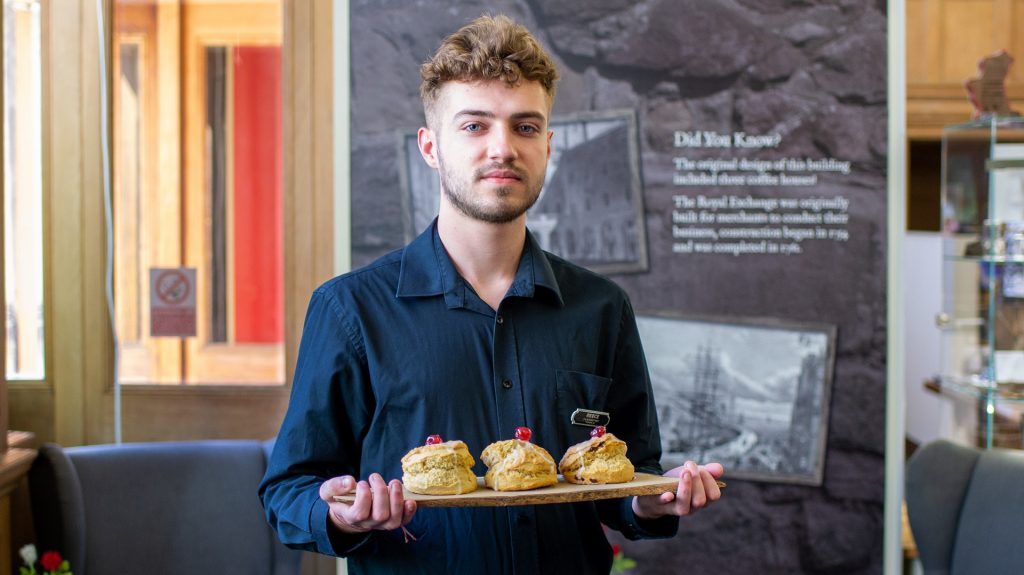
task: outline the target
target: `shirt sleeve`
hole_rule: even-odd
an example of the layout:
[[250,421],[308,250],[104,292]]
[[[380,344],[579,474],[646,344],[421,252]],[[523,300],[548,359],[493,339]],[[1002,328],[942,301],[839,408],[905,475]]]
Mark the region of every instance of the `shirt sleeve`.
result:
[[322,287],[313,293],[306,315],[288,407],[275,443],[259,492],[268,521],[286,546],[330,555],[343,556],[371,547],[372,535],[347,535],[336,530],[327,518],[328,506],[318,495],[321,482],[336,476],[351,475],[358,478],[363,436],[373,413],[373,396],[366,370],[365,354],[355,322],[349,319],[335,296]]
[[[615,361],[612,387],[609,392],[608,409],[611,414],[614,433],[628,445],[628,455],[637,471],[659,475],[663,473],[660,461],[662,453],[661,442],[653,391],[634,312],[625,293],[615,347]],[[602,523],[621,532],[628,539],[668,538],[676,535],[678,528],[678,517],[668,516],[653,520],[637,519],[632,509],[632,497],[599,502],[598,510]]]

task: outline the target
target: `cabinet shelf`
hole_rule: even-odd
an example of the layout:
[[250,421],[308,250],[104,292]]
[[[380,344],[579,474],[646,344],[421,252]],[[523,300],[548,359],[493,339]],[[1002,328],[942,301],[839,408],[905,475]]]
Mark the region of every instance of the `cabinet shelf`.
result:
[[1010,169],[1020,169],[1024,168],[1024,158],[1009,158],[1007,159],[990,159],[986,161],[986,169],[992,171]]
[[1002,401],[1024,404],[1024,382],[1015,382],[995,383],[981,376],[949,375],[944,375],[936,377],[936,382],[941,388],[954,390],[968,395],[983,396],[988,393],[992,393],[996,398]]
[[947,254],[943,256],[944,260],[951,262],[976,263],[1013,264],[1024,264],[1024,255],[991,255],[987,256],[983,255],[976,256],[972,255],[967,255]]

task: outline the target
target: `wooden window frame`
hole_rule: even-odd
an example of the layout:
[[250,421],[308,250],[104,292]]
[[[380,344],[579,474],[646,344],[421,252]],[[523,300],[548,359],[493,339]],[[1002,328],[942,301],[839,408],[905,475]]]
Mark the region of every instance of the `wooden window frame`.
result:
[[[140,82],[142,97],[140,113],[145,117],[157,118],[155,126],[141,124],[139,141],[142,152],[140,171],[141,188],[154,190],[158,202],[145,203],[137,226],[159,230],[159,239],[136,246],[115,226],[115,304],[120,310],[137,302],[146,302],[147,277],[144,270],[151,266],[178,266],[181,260],[180,230],[178,226],[156,226],[155,221],[180,219],[180,123],[177,117],[180,104],[177,94],[180,80],[178,20],[180,9],[176,4],[164,3],[154,7],[140,4],[118,7],[116,28],[124,32],[112,34],[110,110],[120,108],[121,47],[129,43],[139,46]],[[119,325],[121,349],[121,383],[173,383],[181,381],[182,346],[179,341],[159,338],[150,339],[143,336],[149,322],[148,307],[141,305],[125,319],[138,324],[139,338],[133,338],[130,331]],[[122,190],[123,164],[118,156],[113,156],[111,165],[115,215],[122,207],[119,194]],[[111,152],[116,153],[121,129],[120,114],[112,113]],[[130,258],[142,263],[135,270],[125,264]],[[176,87],[172,93],[160,90],[161,85]],[[130,374],[145,374],[137,378]]]

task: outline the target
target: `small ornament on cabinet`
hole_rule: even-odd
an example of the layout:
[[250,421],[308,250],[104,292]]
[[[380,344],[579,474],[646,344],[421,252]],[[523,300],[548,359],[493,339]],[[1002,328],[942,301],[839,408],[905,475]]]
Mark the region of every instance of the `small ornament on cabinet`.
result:
[[1006,93],[1005,82],[1014,59],[1004,49],[978,60],[978,75],[963,82],[969,99],[974,109],[974,119],[992,115],[1001,116],[1019,116],[1019,113],[1011,109]]

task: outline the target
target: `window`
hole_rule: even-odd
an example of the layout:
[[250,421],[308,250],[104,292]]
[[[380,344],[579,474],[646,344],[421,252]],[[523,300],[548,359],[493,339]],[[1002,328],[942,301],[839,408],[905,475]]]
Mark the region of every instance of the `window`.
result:
[[41,380],[45,377],[44,358],[43,268],[41,136],[42,132],[41,113],[40,6],[38,0],[3,0],[4,82],[4,225],[7,350],[6,375],[8,379]]
[[[113,441],[117,390],[105,295],[107,232],[105,216],[100,86],[109,86],[111,193],[115,212],[113,225],[115,318],[119,337],[123,440],[136,441],[269,437],[276,433],[290,394],[284,365],[294,365],[304,315],[311,290],[334,274],[335,224],[334,127],[333,0],[290,1],[272,0],[117,0],[105,2],[104,25],[111,32],[99,43],[96,7],[87,2],[3,2],[4,7],[38,6],[42,134],[42,255],[32,261],[44,285],[27,293],[44,296],[46,335],[45,378],[8,385],[11,423],[45,440],[74,445]],[[246,154],[235,135],[245,107],[239,87],[245,82],[243,66],[257,62],[281,71],[261,85],[280,92],[280,116],[260,124],[258,139],[281,151],[281,166],[260,159],[261,183],[273,182],[285,191],[280,214],[276,202],[249,231],[273,244],[283,228],[283,254],[252,264],[264,272],[285,262],[282,305],[268,306],[270,314],[284,314],[283,345],[238,324],[241,296],[231,289],[240,282],[238,244],[252,245],[232,222],[251,216],[239,212],[239,157]],[[201,293],[210,294],[215,273],[225,290],[223,314],[203,311],[198,338],[149,338],[149,268],[195,266]],[[196,201],[212,201],[211,187],[203,176],[222,155],[224,201],[219,232],[204,218],[217,212],[209,207],[195,216]],[[214,273],[207,246],[223,240],[225,269]],[[206,148],[207,127],[223,130],[221,151]],[[224,62],[223,81],[208,81],[207,60]],[[100,49],[109,61],[109,84],[97,81]],[[224,114],[207,116],[207,99],[224,98]],[[5,53],[8,75],[16,59],[9,40]],[[23,127],[32,116],[23,107],[14,115]],[[24,219],[5,208],[7,222]],[[5,151],[29,149],[6,141]],[[213,335],[214,316],[218,319],[222,336]],[[220,97],[206,85],[223,85]],[[28,249],[19,239],[16,254]],[[18,20],[8,12],[5,25]]]
[[[114,114],[115,307],[122,348],[121,381],[126,383],[279,384],[284,382],[284,245],[283,228],[281,7],[280,0],[149,2],[120,0],[114,7]],[[196,269],[197,334],[194,338],[159,338],[149,336],[149,269],[156,267],[191,267]]]

